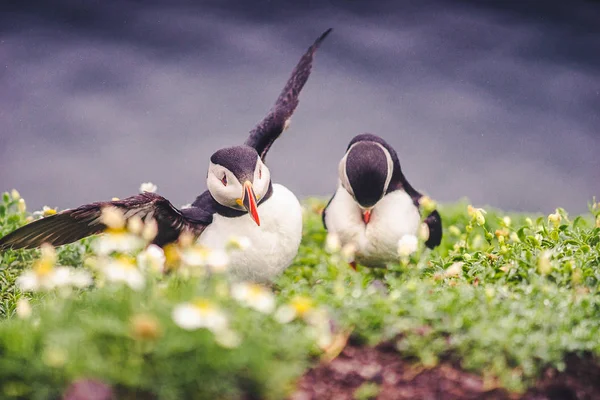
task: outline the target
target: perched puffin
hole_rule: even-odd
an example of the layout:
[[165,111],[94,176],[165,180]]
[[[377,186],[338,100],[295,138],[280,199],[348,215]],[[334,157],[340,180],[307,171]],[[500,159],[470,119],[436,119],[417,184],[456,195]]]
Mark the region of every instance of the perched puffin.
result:
[[159,232],[153,242],[160,246],[176,241],[184,231],[194,235],[200,244],[213,248],[224,248],[232,236],[246,237],[252,242],[249,247],[230,253],[230,270],[236,278],[260,281],[268,281],[289,266],[297,253],[302,233],[302,211],[299,202],[293,193],[282,185],[272,184],[270,172],[264,162],[267,153],[273,143],[287,127],[290,119],[299,102],[298,95],[310,76],[314,53],[332,29],[329,29],[320,36],[301,58],[270,112],[250,133],[244,145],[220,149],[211,156],[207,176],[207,190],[198,197],[189,208],[178,209],[162,196],[147,192],[116,201],[92,203],[58,213],[25,225],[0,239],[0,250],[38,247],[45,242],[57,246],[73,242],[85,237],[103,232],[107,228],[101,221],[102,208],[111,206],[120,209],[126,218],[152,216],[157,222]]
[[[339,181],[337,190],[323,211],[323,224],[329,232],[337,234],[343,246],[352,242],[356,247],[356,261],[369,267],[379,267],[391,262],[398,260],[398,242],[406,234],[417,235],[422,224],[419,209],[419,203],[422,195],[411,186],[402,172],[397,154],[393,148],[381,138],[375,135],[364,133],[353,138],[339,164]],[[431,249],[440,244],[442,236],[442,222],[438,212],[434,209],[424,221],[430,233],[425,245]]]

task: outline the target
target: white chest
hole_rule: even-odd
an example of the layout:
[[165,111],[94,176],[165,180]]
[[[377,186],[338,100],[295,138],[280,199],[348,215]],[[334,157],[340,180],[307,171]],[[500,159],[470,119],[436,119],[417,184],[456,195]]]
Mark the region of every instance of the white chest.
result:
[[329,232],[336,233],[339,237],[343,245],[353,243],[357,249],[356,257],[359,262],[368,266],[379,266],[386,263],[398,260],[397,249],[398,241],[406,234],[417,235],[420,224],[420,215],[411,198],[407,193],[401,190],[387,194],[377,203],[372,211],[370,222],[365,225],[362,218],[362,212],[353,198],[343,187],[339,186],[337,191],[326,212],[325,221]]
[[235,278],[245,280],[268,281],[280,273],[291,264],[298,251],[302,235],[302,209],[299,202],[293,193],[282,185],[274,184],[272,196],[258,207],[258,212],[261,224],[259,227],[247,213],[239,217],[230,218],[215,214],[213,221],[202,234],[198,240],[200,244],[209,248],[224,249],[231,237],[247,237],[252,244],[247,249],[230,251],[230,271]]

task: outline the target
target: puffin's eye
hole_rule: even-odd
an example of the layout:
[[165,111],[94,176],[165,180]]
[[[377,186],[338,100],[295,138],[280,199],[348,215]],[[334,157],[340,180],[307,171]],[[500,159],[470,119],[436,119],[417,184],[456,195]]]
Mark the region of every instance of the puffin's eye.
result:
[[227,178],[225,174],[224,174],[221,180],[222,184],[225,186],[227,186]]
[[262,177],[262,168],[259,168],[259,172],[258,170],[259,173],[258,176],[260,180]]

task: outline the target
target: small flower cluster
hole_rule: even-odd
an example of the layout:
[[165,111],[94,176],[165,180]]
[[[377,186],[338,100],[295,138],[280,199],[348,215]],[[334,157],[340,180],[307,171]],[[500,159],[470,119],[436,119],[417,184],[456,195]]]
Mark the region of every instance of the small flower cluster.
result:
[[471,217],[472,221],[475,221],[479,226],[483,226],[485,223],[485,216],[484,216],[487,212],[482,208],[476,208],[471,205],[468,205],[467,211],[469,216]]
[[44,244],[41,249],[41,255],[40,259],[36,260],[32,268],[22,273],[17,279],[16,283],[20,289],[27,292],[42,291],[47,291],[59,288],[65,288],[69,287],[76,288],[82,288],[90,286],[92,282],[91,274],[85,270],[62,266],[56,266],[57,259],[55,249],[50,245]]

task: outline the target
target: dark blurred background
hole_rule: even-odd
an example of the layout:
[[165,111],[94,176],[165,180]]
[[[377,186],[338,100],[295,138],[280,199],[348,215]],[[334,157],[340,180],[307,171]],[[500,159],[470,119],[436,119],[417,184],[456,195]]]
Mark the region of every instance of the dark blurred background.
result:
[[89,202],[136,194],[141,182],[152,181],[177,206],[190,202],[204,190],[208,158],[219,147],[242,143],[250,129],[267,113],[303,51],[329,26],[335,30],[321,48],[291,126],[271,150],[268,159],[274,181],[284,184],[301,196],[330,194],[335,190],[337,166],[349,140],[358,133],[371,132],[386,138],[398,151],[404,171],[413,185],[440,201],[451,202],[467,196],[476,205],[491,205],[510,210],[550,212],[560,205],[572,212],[584,212],[593,195],[600,196],[600,3],[587,1],[560,2],[334,1],[91,1],[59,0],[33,2],[4,0],[0,8],[0,192],[17,188],[33,209],[46,205],[67,208]]

